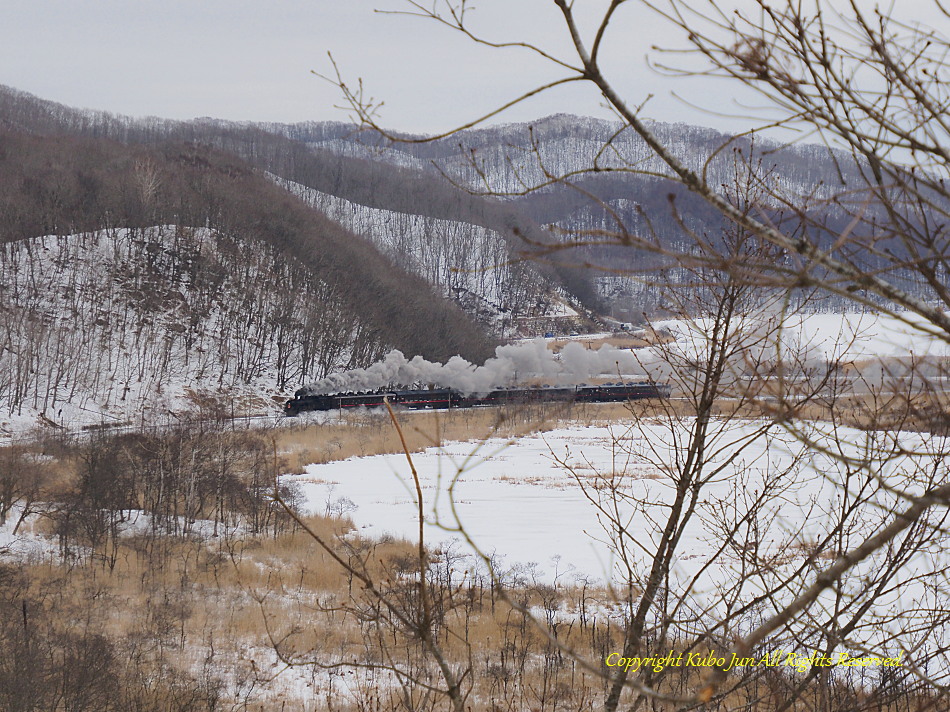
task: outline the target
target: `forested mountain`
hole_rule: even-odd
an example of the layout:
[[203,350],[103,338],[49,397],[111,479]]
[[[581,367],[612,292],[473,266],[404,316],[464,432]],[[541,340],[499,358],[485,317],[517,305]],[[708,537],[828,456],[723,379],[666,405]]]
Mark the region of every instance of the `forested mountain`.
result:
[[[559,115],[533,121],[469,130],[448,138],[425,143],[391,141],[372,131],[356,132],[344,124],[310,123],[267,127],[314,148],[442,174],[472,191],[504,197],[509,207],[535,223],[553,228],[552,239],[581,244],[560,254],[562,264],[590,265],[582,277],[593,282],[601,308],[631,320],[658,307],[658,291],[644,284],[640,277],[662,271],[661,282],[668,283],[684,278],[656,253],[664,251],[680,253],[694,249],[696,234],[716,245],[728,227],[716,211],[681,187],[661,178],[669,170],[638,135],[618,123],[585,117]],[[692,169],[707,174],[708,180],[738,201],[755,198],[768,207],[767,219],[795,233],[803,222],[825,226],[811,235],[817,244],[830,249],[840,232],[859,211],[867,218],[877,209],[856,192],[848,198],[849,186],[863,186],[858,167],[850,156],[819,145],[780,145],[763,138],[734,137],[703,127],[653,122],[650,127],[659,140]],[[890,238],[875,238],[872,250],[860,244],[834,248],[852,251],[847,257],[870,271],[887,267],[884,249],[899,255],[905,248]],[[622,229],[652,242],[658,249],[647,251],[602,244],[606,233],[618,234]],[[892,274],[891,279],[912,291],[924,288],[909,281],[914,275]],[[807,210],[808,221],[800,221],[799,209]]]
[[[528,186],[544,183],[554,176],[562,176],[598,165],[603,168],[630,168],[643,173],[664,174],[669,170],[632,129],[621,130],[621,123],[560,113],[528,123],[506,124],[464,131],[452,137],[424,143],[390,141],[372,132],[355,132],[351,126],[339,123],[261,124],[268,128],[313,147],[400,165],[422,168],[434,166],[474,190],[487,190],[499,193],[520,193]],[[828,185],[825,195],[831,195],[831,186],[843,179],[829,163],[831,157],[825,147],[810,144],[779,146],[764,139],[759,139],[761,153],[767,164],[781,164],[779,179],[790,189]],[[747,138],[734,139],[726,134],[712,129],[684,124],[648,122],[656,137],[678,156],[682,156],[691,169],[701,171],[712,154],[726,144],[748,150],[753,142]],[[731,150],[719,154],[709,165],[710,176],[724,184],[734,177]]]
[[[331,371],[366,365],[393,347],[439,361],[458,353],[480,361],[498,337],[537,334],[553,327],[576,328],[609,311],[628,322],[658,307],[657,291],[638,280],[638,275],[667,268],[657,254],[602,244],[597,236],[622,224],[672,250],[685,248],[690,230],[716,240],[725,226],[711,208],[660,179],[663,168],[638,138],[609,122],[565,115],[478,130],[430,143],[398,143],[342,123],[241,124],[208,118],[188,122],[132,118],[68,108],[12,89],[0,88],[0,238],[3,244],[0,405],[12,412],[57,414],[66,405],[122,419],[146,401],[160,404],[175,380],[174,399],[199,392],[277,396]],[[658,137],[729,190],[747,178],[750,165],[762,172],[772,196],[810,194],[831,225],[848,216],[828,199],[856,168],[823,149],[733,142],[718,132],[689,126],[655,124]],[[550,179],[596,165],[613,170],[574,176],[570,185]],[[780,199],[769,219],[784,220]],[[675,284],[678,274],[667,269],[662,278]],[[582,245],[560,250],[565,241]]]
[[[348,231],[278,185],[249,161],[212,145],[170,137],[119,141],[94,121],[78,128],[50,119],[31,131],[6,95],[0,138],[0,233],[3,245],[0,293],[0,408],[14,416],[122,420],[147,408],[186,407],[185,397],[257,398],[276,397],[328,372],[368,364],[395,347],[442,361],[458,353],[480,360],[489,353],[493,340],[449,300],[437,297],[429,283],[394,264],[368,240]],[[65,111],[65,117],[77,121],[82,112]]]
[[[392,260],[433,282],[440,293],[455,300],[484,327],[503,337],[519,333],[517,319],[590,310],[601,313],[615,307],[632,317],[656,308],[656,292],[639,284],[636,275],[664,267],[663,261],[646,252],[603,245],[598,236],[622,224],[631,232],[649,236],[666,249],[681,250],[694,241],[683,229],[717,239],[725,227],[719,215],[704,203],[658,177],[666,170],[639,137],[609,121],[567,115],[466,131],[452,137],[426,143],[399,143],[343,123],[255,124],[206,119],[184,122],[157,119],[135,120],[102,113],[80,112],[10,90],[0,93],[0,117],[22,128],[109,137],[125,143],[147,144],[171,139],[214,146],[274,175],[310,190],[307,200],[327,206],[336,198],[357,206],[422,218],[422,222],[378,213],[370,229],[364,217],[346,226],[374,240]],[[772,221],[795,220],[794,211],[783,215],[783,198],[799,204],[803,195],[832,227],[850,221],[829,199],[856,174],[850,159],[814,145],[779,146],[762,139],[733,139],[714,130],[682,124],[653,123],[653,132],[694,169],[708,171],[711,181],[727,190],[741,190],[751,165],[758,173],[756,180],[776,198]],[[481,271],[496,266],[501,274],[490,277],[499,287],[494,293],[473,293],[460,288],[458,273],[423,267],[419,259],[406,260],[405,246],[432,242],[447,245],[447,254],[466,252],[471,246],[456,239],[444,223],[436,228],[429,218],[486,229],[506,243],[507,260],[499,263],[496,244],[476,260]],[[595,166],[613,170],[572,176],[571,187],[550,179]],[[551,245],[567,241],[592,243],[585,249],[551,250]],[[524,280],[540,288],[534,300],[525,297]],[[504,266],[520,259],[528,261],[513,271]],[[530,186],[551,183],[541,191],[526,191]],[[472,193],[494,193],[489,200]],[[371,237],[385,231],[384,240]]]
[[[33,134],[82,136],[111,139],[127,145],[152,146],[175,142],[214,147],[278,178],[310,189],[311,200],[320,193],[380,211],[421,216],[426,223],[426,234],[412,232],[417,225],[379,215],[382,221],[374,230],[359,232],[369,238],[385,229],[388,244],[420,244],[433,235],[455,253],[473,249],[466,236],[458,237],[458,231],[431,219],[484,228],[503,244],[485,244],[491,254],[477,255],[478,270],[499,272],[486,278],[500,287],[494,293],[473,293],[459,289],[458,279],[448,277],[445,269],[419,270],[419,260],[403,260],[404,255],[385,250],[397,266],[406,267],[430,280],[440,295],[453,299],[493,335],[510,336],[518,330],[513,326],[519,317],[543,317],[547,312],[563,314],[565,302],[597,306],[591,284],[567,263],[555,258],[542,265],[524,258],[535,249],[530,243],[514,236],[515,232],[539,244],[548,239],[545,232],[518,210],[501,201],[478,198],[450,185],[440,176],[425,171],[401,169],[389,163],[353,158],[326,150],[319,150],[265,126],[204,119],[188,122],[153,119],[138,120],[104,113],[78,111],[10,89],[0,90],[0,124]],[[524,282],[535,285],[530,298],[525,298]],[[510,264],[521,261],[521,265],[512,271]]]

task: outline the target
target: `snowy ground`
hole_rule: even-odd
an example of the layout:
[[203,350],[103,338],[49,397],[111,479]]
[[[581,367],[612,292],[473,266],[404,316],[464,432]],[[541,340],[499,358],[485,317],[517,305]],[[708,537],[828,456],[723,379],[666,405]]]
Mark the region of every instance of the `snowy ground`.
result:
[[[785,315],[780,338],[783,345],[804,359],[849,360],[911,356],[950,356],[950,343],[933,333],[933,327],[927,327],[922,318],[910,312],[897,312],[893,315],[870,313],[802,313]],[[679,319],[657,322],[651,325],[657,329],[665,328],[672,332],[678,345],[687,350],[691,347],[701,352],[705,334],[704,319],[692,321]],[[773,345],[779,337],[772,332],[780,314],[766,311],[745,320],[743,327],[746,333],[773,334],[767,341]]]
[[[561,556],[564,563],[601,576],[610,562],[606,550],[595,545],[584,532],[597,533],[599,529],[595,515],[580,500],[578,488],[566,472],[555,463],[551,448],[564,450],[566,431],[542,436],[525,437],[516,442],[492,439],[481,445],[469,443],[451,443],[442,448],[433,448],[412,457],[421,478],[425,508],[431,523],[426,532],[430,542],[455,540],[457,536],[435,525],[436,520],[450,527],[455,524],[447,490],[458,475],[454,492],[459,518],[483,551],[504,554],[509,564],[535,562],[553,572],[552,557]],[[309,465],[306,474],[287,478],[301,485],[309,508],[319,512],[352,502],[357,508],[349,514],[367,536],[395,535],[413,537],[417,529],[415,495],[405,455],[380,455],[321,465]],[[592,441],[607,436],[604,429],[587,434]],[[598,442],[599,450],[607,444]]]
[[57,542],[48,536],[37,531],[38,517],[34,515],[28,515],[14,533],[23,510],[22,506],[16,504],[8,514],[6,521],[0,525],[0,560],[11,560],[34,564],[38,564],[47,561],[58,561],[59,552]]
[[[675,424],[655,422],[626,426],[565,428],[512,441],[490,440],[482,444],[452,443],[412,456],[421,480],[430,543],[460,538],[452,529],[460,522],[481,551],[503,555],[507,566],[535,562],[549,579],[566,570],[602,579],[610,577],[616,557],[590,498],[596,500],[615,482],[629,495],[649,502],[634,512],[630,501],[622,506],[634,540],[646,542],[656,533],[648,518],[660,515],[672,489],[668,464],[676,461],[691,421]],[[677,569],[682,577],[693,575],[716,541],[715,509],[723,502],[739,502],[741,492],[771,487],[777,490],[768,547],[786,547],[815,538],[824,520],[816,516],[815,503],[831,502],[839,495],[837,470],[845,467],[829,456],[810,452],[785,430],[774,427],[765,432],[763,420],[717,424],[712,467],[722,466],[683,541]],[[350,509],[355,522],[369,537],[390,534],[413,538],[417,530],[415,494],[405,455],[381,455],[307,467],[305,474],[286,477],[300,485],[309,507],[316,512]],[[869,446],[864,434],[847,429],[836,434],[843,451],[859,456]],[[914,459],[908,456],[880,464],[878,471],[886,478],[902,478]],[[917,435],[902,435],[906,445],[924,447]],[[831,437],[815,426],[817,438]]]
[[[716,423],[710,449],[709,478],[676,551],[668,587],[696,617],[697,626],[714,619],[732,601],[750,601],[769,591],[767,609],[788,603],[843,551],[854,550],[908,505],[898,492],[918,494],[926,483],[947,480],[946,440],[909,433],[866,433],[814,423],[800,423],[801,433],[827,449],[809,447],[788,431],[760,420]],[[671,466],[684,454],[684,439],[695,420],[676,423],[642,422],[626,426],[565,428],[508,442],[452,443],[412,456],[422,485],[428,545],[439,542],[458,553],[472,552],[471,542],[493,557],[500,574],[520,572],[526,581],[623,580],[623,567],[612,534],[594,505],[612,507],[612,491],[623,493],[614,510],[626,533],[627,561],[634,572],[645,572],[669,508],[673,487]],[[822,593],[812,611],[818,620],[835,616],[839,607],[872,595],[873,602],[848,637],[849,649],[894,651],[912,645],[922,661],[940,642],[943,631],[930,629],[929,614],[945,606],[949,554],[942,534],[935,534],[909,548],[909,558],[886,586],[869,590],[864,582],[886,568],[894,549],[880,550],[862,562],[834,588]],[[299,484],[312,511],[347,511],[365,536],[392,534],[415,541],[417,530],[415,492],[405,456],[387,455],[306,467],[305,474],[286,477]],[[823,546],[818,547],[846,511],[846,525]],[[455,528],[460,522],[471,541],[467,544]],[[455,561],[456,573],[473,564]]]

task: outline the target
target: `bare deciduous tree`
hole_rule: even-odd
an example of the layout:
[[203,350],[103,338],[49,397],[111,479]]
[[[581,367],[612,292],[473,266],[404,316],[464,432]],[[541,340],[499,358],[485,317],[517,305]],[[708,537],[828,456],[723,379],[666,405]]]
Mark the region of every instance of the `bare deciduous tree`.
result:
[[[842,8],[826,2],[754,1],[752,12],[732,12],[722,2],[642,1],[680,30],[689,50],[708,64],[697,73],[730,77],[760,92],[768,104],[760,129],[792,128],[822,142],[837,169],[838,185],[820,185],[801,195],[770,179],[755,158],[776,151],[729,139],[708,157],[706,166],[727,148],[743,157],[748,182],[756,186],[739,201],[654,135],[640,108],[643,97],[623,97],[601,63],[601,49],[616,34],[633,34],[617,12],[625,0],[611,0],[596,18],[569,0],[552,0],[574,53],[569,59],[529,42],[498,42],[471,29],[467,2],[423,4],[408,0],[406,13],[432,20],[488,47],[518,48],[549,60],[563,75],[431,141],[494,117],[514,104],[561,84],[583,82],[594,85],[622,123],[597,156],[610,154],[617,135],[635,132],[662,164],[664,177],[702,199],[732,226],[720,240],[680,224],[690,240],[676,249],[614,216],[615,228],[576,235],[578,244],[592,239],[660,255],[670,267],[698,277],[692,286],[716,298],[685,316],[703,319],[709,352],[691,366],[695,377],[684,388],[689,404],[682,442],[652,456],[669,478],[670,496],[651,499],[613,472],[588,489],[626,569],[624,658],[650,654],[670,643],[679,651],[719,652],[727,662],[708,665],[702,673],[673,680],[668,671],[601,670],[608,683],[603,708],[613,711],[626,699],[632,709],[761,708],[851,709],[941,706],[946,687],[947,584],[941,575],[950,489],[946,442],[946,359],[907,358],[850,368],[844,355],[816,370],[783,337],[787,306],[802,293],[837,296],[860,308],[873,307],[939,342],[950,343],[946,177],[950,166],[946,56],[950,43],[938,30],[853,2]],[[809,660],[800,679],[728,663],[783,647],[827,657],[844,650],[900,655],[903,664],[862,682]],[[761,480],[734,480],[734,498],[721,497],[711,486],[722,468],[760,436],[779,437],[796,456],[767,466]],[[674,575],[688,519],[702,519],[716,545],[693,580],[678,581]],[[736,310],[738,296],[750,287],[780,295],[777,326],[766,332],[738,333],[750,310]],[[542,184],[520,186],[519,193],[558,183],[573,185],[584,175],[607,172],[637,174],[644,169],[618,155],[567,175],[546,173]],[[781,509],[806,471],[824,480],[811,502],[797,501],[805,525],[783,529]],[[375,104],[337,72],[335,79],[359,123],[383,133]],[[693,595],[698,577],[713,570],[731,572],[703,596]],[[651,521],[647,544],[630,533],[631,510]],[[750,410],[732,409],[719,421],[713,410],[728,392]],[[742,390],[726,377],[739,363],[758,387]],[[763,432],[729,433],[747,411]],[[932,3],[939,23],[950,19],[943,5]],[[762,337],[776,357],[750,347]],[[671,373],[684,376],[682,353]]]

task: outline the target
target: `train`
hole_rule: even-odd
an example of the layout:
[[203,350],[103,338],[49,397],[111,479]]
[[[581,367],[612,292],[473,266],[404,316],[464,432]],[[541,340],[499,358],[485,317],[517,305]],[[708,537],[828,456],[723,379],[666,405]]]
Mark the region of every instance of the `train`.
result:
[[445,388],[398,390],[382,389],[371,391],[328,394],[310,394],[305,387],[296,391],[294,397],[285,403],[284,412],[286,416],[296,416],[305,411],[320,411],[345,410],[358,407],[371,408],[382,407],[387,400],[392,405],[410,409],[440,409],[556,402],[620,402],[645,399],[670,398],[671,387],[667,384],[646,381],[635,383],[611,383],[565,387],[500,388],[483,395],[467,395],[455,389]]

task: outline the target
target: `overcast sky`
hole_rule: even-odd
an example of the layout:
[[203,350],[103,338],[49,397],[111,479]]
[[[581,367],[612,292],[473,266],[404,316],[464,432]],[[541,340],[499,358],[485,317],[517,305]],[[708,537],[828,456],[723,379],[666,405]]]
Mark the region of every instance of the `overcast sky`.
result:
[[[477,48],[462,36],[420,19],[376,13],[373,8],[392,9],[406,6],[396,0],[4,0],[0,24],[0,82],[67,105],[139,116],[151,115],[185,119],[204,116],[235,120],[301,121],[306,120],[346,120],[346,112],[336,109],[340,92],[310,72],[331,72],[326,52],[331,51],[349,82],[362,78],[370,95],[385,100],[380,122],[394,129],[429,133],[445,130],[560,74],[525,51]],[[695,80],[671,80],[649,69],[646,59],[651,44],[682,45],[682,38],[635,2],[622,7],[606,46],[608,71],[631,104],[654,95],[645,112],[652,118],[736,129],[744,128],[742,120],[724,118],[692,107],[693,103],[714,111],[735,114],[752,97],[739,95],[734,85]],[[569,56],[558,11],[551,0],[481,0],[472,16],[474,24],[498,40],[528,39]],[[560,89],[505,114],[501,121],[520,121],[560,112],[606,116],[597,94],[588,88]],[[580,0],[576,6],[603,6],[601,0]],[[920,0],[904,0],[904,6],[920,4]],[[675,98],[674,94],[689,97],[690,104]]]

